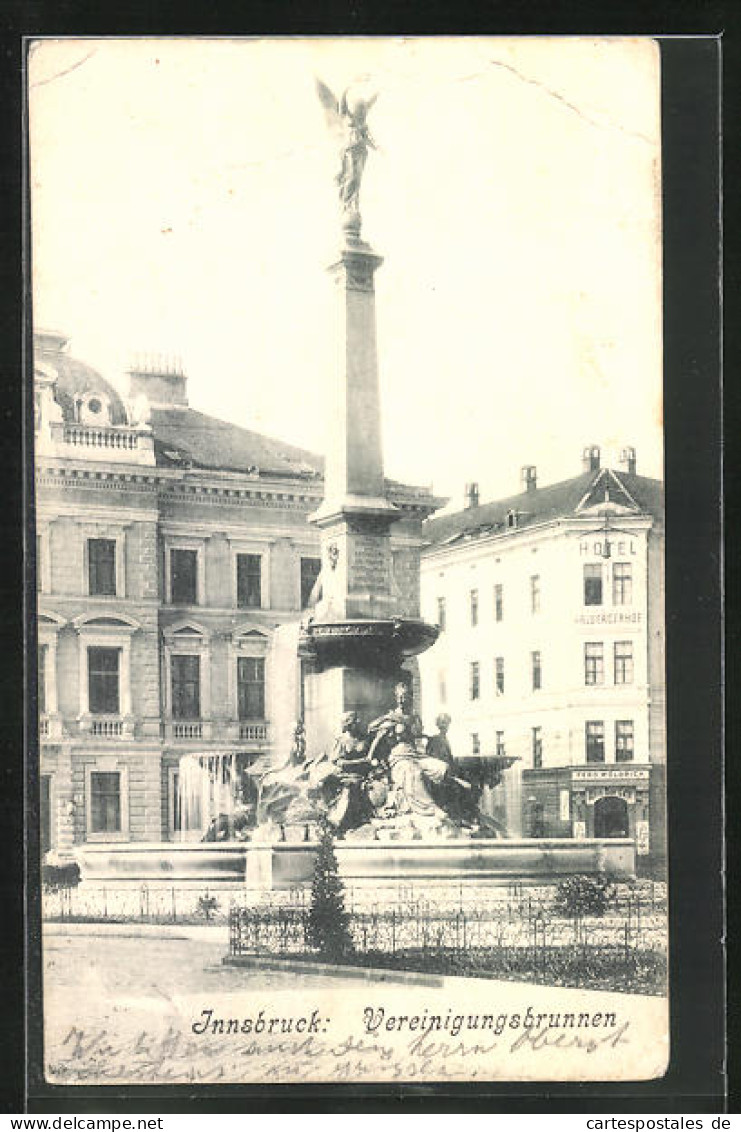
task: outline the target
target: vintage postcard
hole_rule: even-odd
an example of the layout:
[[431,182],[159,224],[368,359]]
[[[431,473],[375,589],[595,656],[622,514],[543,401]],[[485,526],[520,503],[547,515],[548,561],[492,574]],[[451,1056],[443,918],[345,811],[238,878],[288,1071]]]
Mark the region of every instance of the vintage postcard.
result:
[[33,305],[39,752],[31,752],[40,812],[45,1080],[63,1086],[311,1082],[630,1081],[661,1078],[668,1060],[660,52],[651,38],[38,39],[29,46],[28,76]]

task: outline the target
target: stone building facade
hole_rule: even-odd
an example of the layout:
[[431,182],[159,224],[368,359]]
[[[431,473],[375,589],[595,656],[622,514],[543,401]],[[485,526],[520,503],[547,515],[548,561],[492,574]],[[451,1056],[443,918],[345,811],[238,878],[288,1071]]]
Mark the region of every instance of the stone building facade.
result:
[[558,837],[629,836],[635,838],[641,865],[662,860],[665,850],[664,516],[662,483],[637,474],[635,450],[625,448],[619,468],[602,467],[599,448],[585,448],[581,474],[558,484],[539,486],[535,467],[522,468],[523,490],[514,497],[481,505],[475,484],[468,487],[465,509],[429,520],[422,566],[422,614],[443,627],[437,646],[421,659],[427,721],[443,710],[452,716],[451,738],[455,755],[515,758],[488,803],[512,835]]
[[[41,333],[35,339],[36,568],[38,593],[38,730],[42,849],[64,857],[82,842],[159,841],[179,838],[182,828],[178,784],[184,754],[206,759],[237,755],[250,762],[285,754],[288,721],[301,711],[295,657],[275,650],[279,627],[298,623],[320,567],[319,531],[308,520],[323,498],[323,465],[315,455],[195,411],[188,405],[187,382],[180,366],[153,361],[131,370],[128,400],[92,368],[74,359],[62,335]],[[386,482],[387,495],[404,515],[392,529],[393,581],[407,616],[419,616],[419,553],[422,523],[436,505],[427,490]]]

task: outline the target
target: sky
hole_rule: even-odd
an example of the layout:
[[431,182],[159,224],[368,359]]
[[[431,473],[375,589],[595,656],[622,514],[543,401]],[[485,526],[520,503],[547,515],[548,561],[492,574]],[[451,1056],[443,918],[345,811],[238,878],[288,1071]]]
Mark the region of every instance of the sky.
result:
[[482,501],[517,492],[521,465],[536,464],[540,484],[578,474],[582,447],[596,442],[610,464],[627,443],[637,448],[639,473],[662,476],[661,189],[659,54],[651,39],[528,38],[39,40],[30,52],[29,73],[33,298],[35,326],[65,332],[72,352],[125,390],[125,369],[135,354],[160,353],[182,357],[192,407],[321,453],[332,440],[326,409],[333,356],[330,278],[325,271],[339,248],[339,215],[333,178],[338,162],[313,84],[318,76],[337,93],[361,77],[380,93],[368,121],[379,150],[369,155],[361,195],[364,237],[385,260],[375,277],[385,474],[427,486],[460,507],[466,482],[478,482]]

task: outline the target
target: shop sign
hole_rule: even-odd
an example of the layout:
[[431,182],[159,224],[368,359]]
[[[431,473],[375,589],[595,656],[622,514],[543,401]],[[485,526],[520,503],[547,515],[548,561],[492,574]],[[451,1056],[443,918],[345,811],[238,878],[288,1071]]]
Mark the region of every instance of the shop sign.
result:
[[586,798],[587,804],[591,804],[605,797],[610,796],[621,798],[631,805],[635,803],[635,787],[614,787],[606,786],[589,787],[586,792]]
[[586,823],[582,821],[575,821],[573,824],[573,838],[577,840],[584,840],[586,837]]
[[560,808],[559,817],[562,822],[568,822],[570,819],[570,793],[568,789],[561,789],[559,796],[559,804]]
[[572,771],[572,781],[602,782],[607,781],[625,781],[649,780],[650,772],[648,768],[634,769],[593,769],[579,769]]

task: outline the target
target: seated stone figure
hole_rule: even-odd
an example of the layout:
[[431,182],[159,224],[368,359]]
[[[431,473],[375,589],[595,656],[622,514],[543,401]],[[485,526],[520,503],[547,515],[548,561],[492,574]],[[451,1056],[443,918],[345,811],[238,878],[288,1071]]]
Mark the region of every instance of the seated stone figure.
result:
[[306,743],[303,722],[299,720],[294,724],[292,743],[288,757],[284,762],[266,772],[260,780],[257,807],[257,824],[270,823],[276,825],[283,824],[288,818],[292,803],[305,795],[307,771],[305,759]]
[[449,768],[448,763],[443,759],[418,748],[424,738],[421,722],[411,707],[409,686],[401,680],[395,687],[396,704],[394,708],[371,723],[368,729],[372,739],[368,753],[370,758],[385,762],[389,769],[398,812],[443,823],[447,817],[445,810],[439,805],[433,793],[433,787],[445,781]]
[[464,827],[477,825],[477,807],[478,795],[473,789],[466,777],[462,776],[456,765],[447,735],[451,720],[450,714],[442,713],[436,719],[437,733],[427,740],[426,755],[445,763],[447,770],[445,777],[431,783],[431,793],[437,802],[455,824]]
[[342,731],[335,741],[329,759],[328,776],[324,779],[323,788],[327,805],[327,819],[340,833],[357,828],[367,823],[373,815],[373,808],[367,792],[368,776],[372,769],[372,764],[367,751],[367,739],[357,713],[352,711],[345,713],[342,719]]

